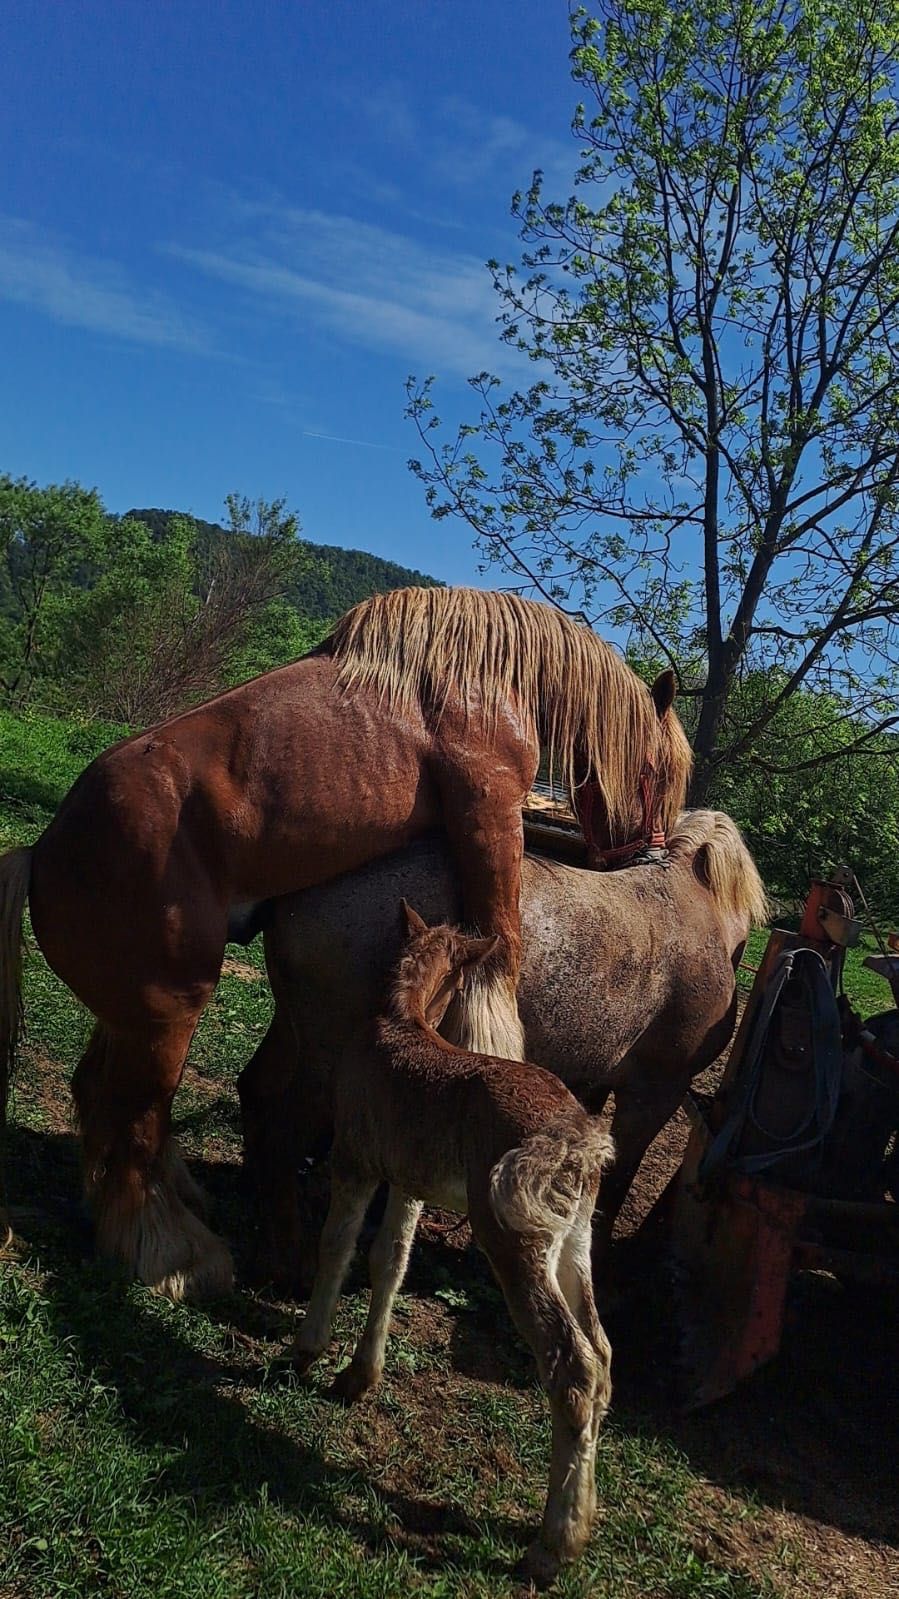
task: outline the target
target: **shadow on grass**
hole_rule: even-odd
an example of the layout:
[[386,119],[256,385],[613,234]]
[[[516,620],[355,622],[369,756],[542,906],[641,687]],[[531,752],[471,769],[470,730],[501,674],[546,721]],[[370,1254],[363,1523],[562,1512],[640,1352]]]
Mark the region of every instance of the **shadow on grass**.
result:
[[[658,1241],[635,1239],[616,1246],[612,1267],[618,1298],[614,1310],[598,1305],[613,1345],[614,1423],[619,1432],[670,1439],[698,1472],[727,1489],[750,1493],[775,1509],[787,1508],[863,1537],[899,1544],[899,1504],[895,1474],[895,1440],[899,1426],[898,1296],[895,1291],[843,1286],[823,1277],[802,1277],[795,1282],[781,1356],[733,1395],[704,1411],[685,1416],[677,1410],[678,1331],[674,1303]],[[58,1333],[76,1340],[85,1366],[117,1391],[124,1415],[138,1436],[180,1451],[158,1481],[161,1493],[187,1494],[209,1518],[266,1484],[270,1498],[344,1528],[372,1549],[382,1546],[373,1519],[339,1507],[359,1484],[359,1473],[328,1462],[289,1436],[291,1406],[326,1405],[320,1390],[282,1387],[277,1418],[264,1425],[228,1387],[263,1390],[274,1386],[261,1358],[231,1362],[193,1350],[172,1324],[123,1292],[98,1265],[82,1266],[90,1238],[78,1197],[78,1156],[72,1139],[10,1129],[10,1197],[18,1232],[33,1245],[49,1275]],[[484,1259],[424,1229],[418,1240],[405,1292],[437,1298],[453,1318],[449,1352],[455,1369],[478,1380],[528,1388],[535,1380],[530,1356],[515,1334]],[[296,1318],[291,1306],[240,1291],[209,1310],[211,1323],[249,1339],[274,1341],[286,1350]],[[471,1525],[449,1508],[386,1490],[370,1488],[382,1510],[426,1546],[437,1533],[471,1536]],[[248,1200],[237,1165],[191,1161],[192,1168],[215,1202],[215,1225],[231,1238],[248,1240]],[[520,1540],[522,1526],[496,1523],[495,1534]],[[365,1261],[358,1262],[354,1281],[365,1283]]]
[[[254,1349],[233,1364],[221,1356],[219,1339],[214,1354],[196,1346],[197,1327],[190,1315],[131,1292],[115,1270],[92,1257],[90,1230],[79,1200],[77,1147],[73,1138],[10,1128],[7,1163],[10,1206],[17,1235],[40,1266],[55,1337],[76,1348],[81,1369],[116,1394],[120,1416],[138,1445],[161,1446],[171,1458],[153,1479],[154,1498],[191,1501],[201,1521],[218,1530],[222,1514],[264,1494],[286,1510],[344,1530],[373,1553],[384,1552],[386,1524],[391,1542],[407,1542],[423,1566],[444,1566],[443,1539],[470,1539],[477,1526],[456,1506],[363,1481],[358,1467],[335,1463],[291,1434],[300,1429],[319,1437],[343,1412],[324,1397],[320,1377],[305,1385],[279,1368],[266,1369],[264,1352]],[[290,1310],[241,1291],[205,1309],[214,1328],[281,1343],[286,1351],[296,1317]],[[193,1173],[212,1191],[229,1188],[228,1209],[233,1211],[238,1168],[192,1161]],[[492,1516],[481,1521],[495,1538],[520,1543],[527,1530],[520,1522]],[[508,1569],[481,1549],[470,1557],[480,1572]],[[470,1558],[463,1548],[453,1557],[463,1568]],[[253,1395],[262,1402],[260,1414],[252,1414]]]
[[726,1488],[751,1493],[775,1509],[787,1508],[859,1536],[899,1544],[899,1499],[895,1469],[895,1442],[899,1428],[899,1362],[896,1357],[899,1305],[897,1289],[839,1282],[823,1275],[803,1274],[793,1281],[780,1356],[730,1395],[704,1410],[685,1414],[678,1407],[680,1369],[690,1338],[678,1315],[661,1236],[645,1240],[637,1237],[615,1246],[613,1267],[619,1303],[604,1319],[613,1347],[614,1413],[619,1428],[669,1437],[697,1470]]
[[0,794],[6,807],[20,810],[30,817],[33,812],[42,813],[39,819],[43,819],[46,813],[52,814],[58,806],[65,787],[61,791],[58,783],[44,782],[40,778],[17,767],[0,765]]

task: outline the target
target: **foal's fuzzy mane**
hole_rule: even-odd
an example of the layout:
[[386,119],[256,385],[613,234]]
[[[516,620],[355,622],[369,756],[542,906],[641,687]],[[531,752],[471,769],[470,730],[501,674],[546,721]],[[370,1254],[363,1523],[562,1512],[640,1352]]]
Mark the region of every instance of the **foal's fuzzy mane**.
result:
[[625,828],[631,815],[645,756],[655,755],[664,825],[669,826],[684,802],[691,761],[689,746],[675,714],[668,712],[660,725],[649,690],[619,655],[593,632],[550,606],[510,594],[458,588],[409,588],[371,597],[344,615],[322,647],[340,663],[342,687],[369,686],[400,712],[421,704],[440,715],[454,689],[475,690],[488,727],[495,727],[503,707],[513,700],[532,720],[535,734],[548,748],[551,768],[556,765],[570,793],[574,789],[576,759],[584,760],[600,786],[613,828]]
[[770,908],[766,892],[757,868],[737,826],[729,816],[722,812],[708,809],[699,809],[682,812],[668,841],[670,856],[693,859],[701,848],[705,848],[705,864],[709,890],[720,907],[740,918],[747,918],[751,925],[761,925],[769,919]]
[[426,991],[433,987],[435,971],[441,977],[451,970],[460,940],[456,930],[446,924],[441,924],[406,943],[389,979],[387,995],[387,1010],[408,1021],[417,1015]]

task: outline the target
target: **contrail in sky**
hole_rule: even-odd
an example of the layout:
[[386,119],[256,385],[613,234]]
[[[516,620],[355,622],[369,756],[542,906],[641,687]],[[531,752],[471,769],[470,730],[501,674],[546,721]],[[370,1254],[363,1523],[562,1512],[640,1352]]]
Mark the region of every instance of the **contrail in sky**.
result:
[[400,453],[397,447],[375,442],[334,435],[327,433],[303,429],[301,431],[302,435],[311,438],[381,450],[396,453]]

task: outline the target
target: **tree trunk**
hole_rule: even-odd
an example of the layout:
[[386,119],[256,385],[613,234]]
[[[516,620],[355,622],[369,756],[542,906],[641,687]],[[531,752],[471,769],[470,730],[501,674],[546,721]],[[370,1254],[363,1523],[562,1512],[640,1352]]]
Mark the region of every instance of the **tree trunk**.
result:
[[718,739],[732,676],[720,665],[714,673],[710,670],[702,697],[700,716],[693,742],[694,767],[688,795],[688,804],[694,808],[706,806],[715,771]]

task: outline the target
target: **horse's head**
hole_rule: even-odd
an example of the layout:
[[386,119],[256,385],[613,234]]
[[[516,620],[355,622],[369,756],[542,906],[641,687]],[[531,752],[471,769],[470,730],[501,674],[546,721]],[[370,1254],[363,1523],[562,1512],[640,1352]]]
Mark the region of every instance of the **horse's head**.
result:
[[403,899],[401,903],[407,939],[392,982],[390,1004],[394,1011],[405,1018],[423,1022],[436,1029],[440,1024],[452,999],[461,991],[470,972],[485,962],[496,950],[500,941],[498,936],[474,938],[447,924],[429,927],[412,907]]
[[673,705],[677,687],[674,672],[668,669],[660,674],[648,691],[654,712],[647,722],[649,730],[644,749],[634,751],[632,796],[629,814],[612,816],[601,780],[589,773],[574,792],[575,807],[588,847],[588,861],[593,868],[610,869],[629,864],[647,851],[663,849],[669,832],[684,806],[692,764],[692,751]]

